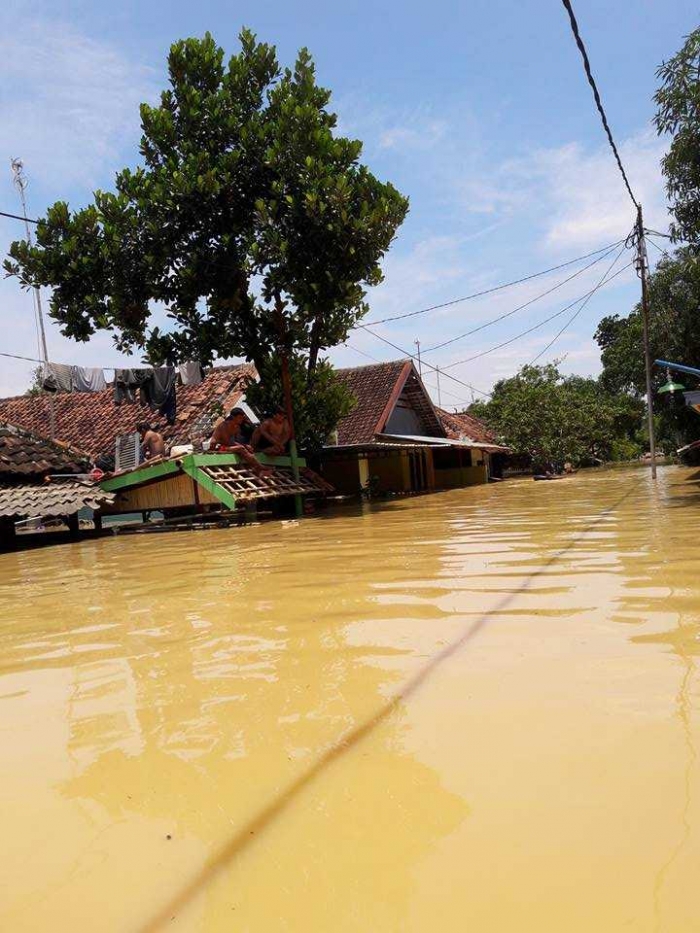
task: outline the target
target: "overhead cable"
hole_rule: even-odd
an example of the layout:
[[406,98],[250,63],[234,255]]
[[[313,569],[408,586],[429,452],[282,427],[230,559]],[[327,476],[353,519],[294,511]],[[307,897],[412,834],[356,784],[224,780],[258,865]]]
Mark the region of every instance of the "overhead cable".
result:
[[569,16],[572,31],[583,60],[583,64],[588,82],[592,90],[596,105],[611,147],[629,195],[634,205],[638,209],[638,202],[632,190],[611,131],[596,83],[593,76],[587,52],[581,36],[576,18],[570,0],[561,0]]
[[547,323],[563,314],[579,303],[582,300],[593,294],[601,288],[607,286],[614,279],[623,272],[632,267],[634,263],[630,262],[603,283],[596,286],[587,293],[579,297],[559,311],[506,341],[463,360],[456,361],[440,368],[440,373],[445,373],[446,369],[467,363],[480,358],[511,344],[522,337],[529,334],[543,326]]
[[533,365],[539,359],[547,352],[577,318],[585,308],[596,291],[604,285],[610,274],[622,255],[625,249],[624,245],[615,258],[602,277],[595,289],[584,298],[580,306],[555,336],[533,359],[529,365]]
[[0,211],[0,216],[12,219],[20,220],[28,223],[37,224],[39,223],[39,221],[20,215]]
[[365,324],[357,325],[361,327],[374,326],[393,321],[410,318],[490,294],[517,285],[553,272],[591,257],[615,248],[623,240],[619,240],[607,246],[552,267],[509,282],[505,283],[462,297],[415,311],[391,316],[375,321],[369,321]]
[[604,253],[585,266],[563,280],[519,306],[480,325],[465,332],[422,351],[424,353],[436,351],[459,341],[499,322],[530,306],[563,286],[609,256],[622,241],[615,243]]
[[[470,389],[486,397],[491,397],[492,393],[481,390],[470,384],[446,372],[441,368],[436,367],[426,362],[421,359],[421,365],[433,371],[439,371],[440,375],[454,382]],[[366,327],[367,332],[376,338],[399,352],[405,357],[410,359],[416,363],[418,357],[384,337]]]

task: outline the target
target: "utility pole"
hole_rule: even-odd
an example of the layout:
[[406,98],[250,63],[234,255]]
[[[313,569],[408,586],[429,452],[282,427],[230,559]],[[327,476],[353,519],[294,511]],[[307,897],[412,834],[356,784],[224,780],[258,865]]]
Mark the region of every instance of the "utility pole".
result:
[[[23,169],[23,163],[19,158],[15,158],[10,160],[13,176],[13,183],[18,191],[22,207],[22,214],[24,218],[27,241],[31,247],[33,243],[30,226],[27,217],[27,211],[25,191],[28,181]],[[33,291],[41,345],[41,354],[44,365],[48,364],[48,354],[45,329],[41,302],[40,289],[36,286]],[[55,438],[55,414],[53,396],[49,397],[49,416],[50,438],[53,442]]]
[[435,367],[437,385],[438,405],[440,408],[442,407],[441,400],[440,374],[440,370],[438,366]]
[[651,475],[654,480],[657,475],[655,438],[653,414],[653,394],[651,360],[649,345],[648,298],[647,281],[648,261],[643,222],[642,207],[640,202],[637,211],[636,229],[637,235],[637,271],[640,277],[642,297],[641,304],[643,328],[643,340],[647,402],[648,425],[651,461]]
[[422,379],[422,371],[420,351],[420,340],[416,339],[414,343],[417,348],[417,358],[418,362],[419,374]]

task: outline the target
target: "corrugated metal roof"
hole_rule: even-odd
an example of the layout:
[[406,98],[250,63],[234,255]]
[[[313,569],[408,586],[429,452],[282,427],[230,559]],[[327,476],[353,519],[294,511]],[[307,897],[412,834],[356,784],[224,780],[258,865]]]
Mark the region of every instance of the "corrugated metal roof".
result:
[[97,509],[103,504],[114,502],[114,494],[102,491],[98,486],[70,481],[54,481],[49,483],[5,486],[0,486],[0,517],[21,518],[45,518],[71,515],[83,508]]

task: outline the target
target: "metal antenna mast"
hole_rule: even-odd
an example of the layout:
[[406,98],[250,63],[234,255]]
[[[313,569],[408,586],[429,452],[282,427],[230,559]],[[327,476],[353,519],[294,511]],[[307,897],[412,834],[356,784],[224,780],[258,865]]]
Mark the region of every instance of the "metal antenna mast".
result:
[[[22,206],[22,213],[25,223],[25,228],[27,240],[31,247],[33,244],[31,230],[27,218],[27,212],[25,191],[28,184],[28,180],[25,174],[22,160],[14,157],[11,161],[11,168],[13,175],[13,183],[18,191]],[[48,364],[48,353],[41,301],[40,291],[39,287],[34,287],[34,297],[39,328],[41,347],[41,354],[44,364]],[[49,405],[50,438],[53,442],[55,436],[55,414],[53,396],[49,397]]]
[[414,343],[417,348],[417,357],[419,373],[422,379],[422,370],[420,350],[420,340],[416,339]]
[[[13,175],[13,183],[18,191],[21,201],[27,239],[30,245],[33,245],[31,230],[27,218],[27,212],[25,191],[29,181],[24,173],[23,163],[20,159],[15,158],[11,160],[11,167]],[[41,302],[40,291],[38,287],[35,287],[34,292],[37,310],[41,341],[41,350],[44,363],[48,362],[48,356],[46,339]]]

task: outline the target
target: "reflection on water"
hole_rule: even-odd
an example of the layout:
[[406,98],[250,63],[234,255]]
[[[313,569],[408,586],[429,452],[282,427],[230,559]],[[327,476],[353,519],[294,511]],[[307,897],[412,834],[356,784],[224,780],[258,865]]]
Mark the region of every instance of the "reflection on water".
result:
[[361,507],[329,517],[224,531],[116,539],[0,556],[0,699],[3,763],[0,929],[13,931],[298,930],[673,931],[697,929],[694,888],[700,845],[697,829],[697,684],[694,673],[700,641],[698,485],[683,468],[664,468],[656,490],[643,469],[583,475],[553,485],[523,481]]

